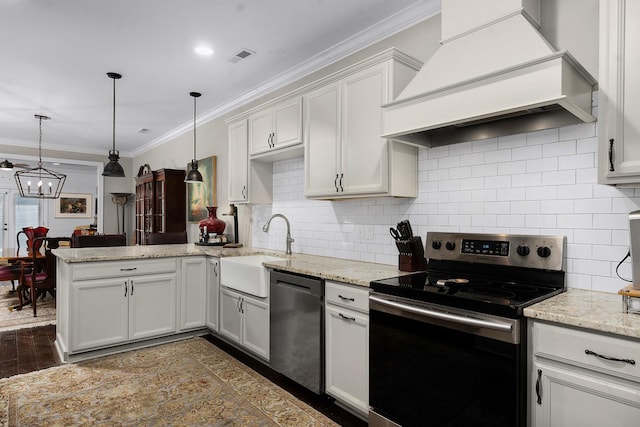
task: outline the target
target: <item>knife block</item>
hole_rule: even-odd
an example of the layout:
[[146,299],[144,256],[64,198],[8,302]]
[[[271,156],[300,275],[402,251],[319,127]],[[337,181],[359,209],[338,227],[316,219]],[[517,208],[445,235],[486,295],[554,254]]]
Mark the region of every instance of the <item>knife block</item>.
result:
[[426,260],[424,256],[424,249],[421,238],[418,236],[407,240],[397,241],[396,244],[400,252],[399,257],[399,270],[404,271],[412,272],[424,270],[426,269]]

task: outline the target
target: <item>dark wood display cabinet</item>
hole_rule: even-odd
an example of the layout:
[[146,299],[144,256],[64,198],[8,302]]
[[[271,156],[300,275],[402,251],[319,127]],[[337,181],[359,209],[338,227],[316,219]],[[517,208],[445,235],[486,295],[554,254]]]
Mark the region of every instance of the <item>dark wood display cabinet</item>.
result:
[[185,171],[173,169],[160,169],[136,177],[136,243],[142,245],[146,244],[147,233],[182,232],[186,231],[186,186],[184,182]]

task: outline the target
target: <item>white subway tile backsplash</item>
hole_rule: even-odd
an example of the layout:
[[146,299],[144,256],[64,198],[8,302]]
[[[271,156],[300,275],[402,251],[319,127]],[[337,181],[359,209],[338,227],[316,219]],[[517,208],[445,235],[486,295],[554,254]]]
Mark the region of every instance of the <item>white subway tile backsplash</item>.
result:
[[558,158],[558,170],[574,169],[578,169],[595,168],[595,153],[582,153],[582,154],[563,156]]
[[515,135],[510,135],[498,138],[498,149],[510,149],[520,147],[524,147],[527,143],[527,134],[517,134]]
[[562,141],[554,143],[549,143],[542,146],[542,154],[544,158],[550,157],[554,157],[572,155],[576,154],[576,140],[571,140],[567,141]]
[[[273,204],[252,206],[251,232],[253,246],[281,250],[286,246],[284,221],[274,221],[269,233],[263,233],[261,227],[272,213],[283,213],[291,222],[294,252],[298,252],[394,265],[398,262],[397,251],[387,229],[403,219],[410,219],[415,233],[424,239],[428,230],[525,234],[556,234],[566,236],[566,282],[569,287],[615,292],[627,284],[616,276],[615,267],[628,248],[628,212],[640,209],[640,189],[612,187],[597,184],[597,126],[592,123],[535,132],[419,150],[419,176],[418,197],[413,199],[390,199],[384,198],[329,201],[304,199],[304,162],[303,157],[275,162],[273,170]],[[621,272],[631,275],[628,261],[621,266]],[[368,234],[369,227],[373,227],[373,235]]]
[[555,158],[547,158],[527,160],[526,163],[526,173],[557,171],[558,169],[558,159],[554,157]]
[[542,176],[542,185],[546,186],[569,185],[576,183],[576,174],[575,170],[568,170],[564,171],[550,172],[545,172]]
[[559,141],[571,140],[578,139],[582,140],[583,139],[590,138],[596,136],[596,127],[595,123],[582,123],[577,125],[567,126],[559,129]]
[[559,129],[547,129],[549,130],[544,130],[532,132],[526,134],[526,145],[537,145],[550,143],[559,141]]

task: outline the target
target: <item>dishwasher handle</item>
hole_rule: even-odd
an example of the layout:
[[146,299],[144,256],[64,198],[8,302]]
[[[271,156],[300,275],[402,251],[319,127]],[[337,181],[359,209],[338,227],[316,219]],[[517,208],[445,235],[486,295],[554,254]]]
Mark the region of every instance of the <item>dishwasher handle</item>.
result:
[[270,283],[271,287],[277,286],[289,288],[289,289],[310,294],[316,296],[324,297],[324,280],[312,277],[282,272],[280,271],[272,270],[270,274]]

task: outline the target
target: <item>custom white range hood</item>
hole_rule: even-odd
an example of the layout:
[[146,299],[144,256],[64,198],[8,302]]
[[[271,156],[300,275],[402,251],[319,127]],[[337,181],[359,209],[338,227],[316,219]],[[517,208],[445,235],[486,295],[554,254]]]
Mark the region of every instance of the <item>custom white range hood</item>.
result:
[[596,119],[591,115],[592,94],[596,81],[567,51],[556,51],[539,32],[539,0],[442,0],[441,26],[442,45],[428,61],[395,101],[383,107],[383,136],[429,147],[551,128],[582,122],[591,122]]

